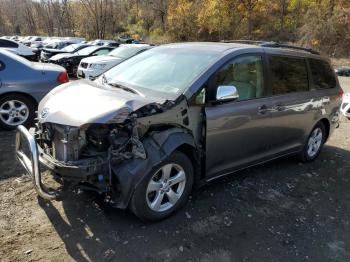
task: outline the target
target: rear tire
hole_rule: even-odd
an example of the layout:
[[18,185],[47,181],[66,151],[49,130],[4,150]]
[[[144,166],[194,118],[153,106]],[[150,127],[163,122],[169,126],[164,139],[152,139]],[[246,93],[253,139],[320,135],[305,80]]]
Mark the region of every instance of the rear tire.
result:
[[192,189],[193,181],[193,167],[190,159],[183,153],[175,151],[165,160],[148,173],[136,188],[131,200],[129,207],[134,214],[142,220],[147,221],[155,221],[163,219],[169,216],[173,213],[181,208],[187,201]]
[[319,155],[323,147],[324,143],[326,139],[326,130],[324,125],[322,122],[318,122],[320,123],[317,123],[315,127],[314,127],[309,135],[307,140],[302,151],[300,152],[299,157],[302,162],[311,162],[315,160]]
[[7,130],[13,130],[19,125],[23,125],[28,127],[34,123],[35,113],[36,107],[32,100],[24,95],[16,94],[10,94],[4,96],[0,98],[0,128]]

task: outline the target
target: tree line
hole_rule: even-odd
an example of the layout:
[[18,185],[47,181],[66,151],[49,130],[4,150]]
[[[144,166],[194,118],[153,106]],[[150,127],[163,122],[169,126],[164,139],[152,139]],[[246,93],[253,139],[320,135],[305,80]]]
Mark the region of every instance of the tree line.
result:
[[213,41],[233,39],[243,39],[281,41],[295,43],[314,48],[333,56],[350,56],[350,0],[344,0],[39,0],[0,0],[0,35],[7,35],[83,36],[89,39],[103,38],[108,39],[114,39],[118,36],[131,36],[155,43],[163,43],[177,41]]

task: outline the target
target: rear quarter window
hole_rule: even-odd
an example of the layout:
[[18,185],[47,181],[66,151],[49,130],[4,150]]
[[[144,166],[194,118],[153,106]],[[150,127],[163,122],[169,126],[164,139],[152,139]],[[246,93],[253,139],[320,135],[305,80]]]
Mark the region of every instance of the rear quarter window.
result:
[[306,60],[303,58],[292,57],[278,56],[269,56],[269,64],[270,68],[271,82],[272,94],[275,95],[297,92],[308,91],[309,89],[309,85],[307,67]]
[[335,88],[336,86],[336,81],[334,73],[331,67],[328,62],[320,60],[314,59],[309,59],[309,64],[310,66],[313,83],[313,87],[316,89],[320,89]]

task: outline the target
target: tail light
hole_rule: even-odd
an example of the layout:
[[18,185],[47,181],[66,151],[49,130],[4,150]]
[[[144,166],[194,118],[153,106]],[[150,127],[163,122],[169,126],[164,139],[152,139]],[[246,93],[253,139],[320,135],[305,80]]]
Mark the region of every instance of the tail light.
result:
[[67,72],[65,71],[63,72],[62,72],[58,75],[57,80],[58,82],[62,84],[68,82],[69,82],[69,78]]

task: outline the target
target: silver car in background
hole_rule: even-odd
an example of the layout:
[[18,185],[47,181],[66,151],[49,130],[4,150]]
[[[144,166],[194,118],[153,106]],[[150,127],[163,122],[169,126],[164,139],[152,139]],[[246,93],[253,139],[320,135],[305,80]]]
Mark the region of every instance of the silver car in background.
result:
[[50,91],[55,87],[61,84],[69,81],[66,71],[63,67],[56,65],[31,62],[26,59],[16,55],[8,51],[0,49],[0,128],[8,130],[14,129],[19,125],[23,125],[27,126],[33,123],[37,106],[41,99]]

